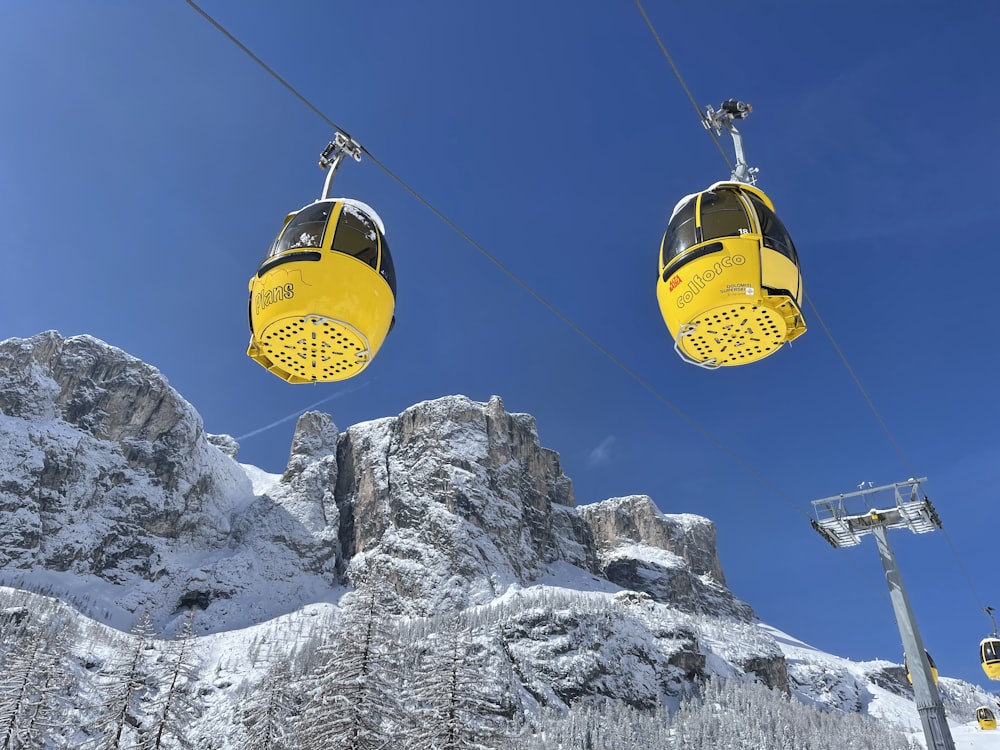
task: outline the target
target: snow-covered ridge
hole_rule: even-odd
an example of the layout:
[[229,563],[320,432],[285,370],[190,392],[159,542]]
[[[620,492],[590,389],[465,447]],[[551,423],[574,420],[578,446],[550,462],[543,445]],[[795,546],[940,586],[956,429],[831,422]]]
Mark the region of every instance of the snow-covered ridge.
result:
[[[0,627],[19,638],[0,640],[0,658],[10,679],[24,679],[23,654],[34,648],[29,684],[51,683],[58,691],[39,688],[41,700],[23,714],[42,711],[48,736],[83,744],[116,729],[113,707],[130,675],[145,687],[136,692],[124,736],[136,739],[163,729],[167,736],[222,750],[246,746],[254,727],[265,719],[291,738],[299,727],[309,727],[310,690],[332,687],[340,666],[317,667],[332,653],[345,660],[356,659],[367,638],[374,637],[370,691],[388,690],[398,699],[397,719],[418,704],[415,669],[436,670],[431,654],[446,656],[447,670],[456,670],[455,653],[467,698],[480,714],[463,714],[464,732],[479,732],[481,722],[496,722],[496,708],[516,706],[517,722],[507,720],[487,748],[548,747],[539,743],[550,708],[560,707],[559,722],[598,711],[593,719],[608,728],[632,711],[633,742],[660,734],[649,718],[662,711],[684,713],[686,700],[712,679],[725,678],[740,683],[753,674],[740,667],[785,654],[793,699],[824,714],[873,717],[879,724],[842,731],[868,733],[878,744],[860,746],[889,750],[922,747],[916,711],[899,667],[888,662],[856,663],[822,652],[767,625],[683,612],[631,591],[614,591],[585,571],[557,565],[540,583],[528,587],[512,586],[487,604],[433,617],[386,617],[370,604],[377,601],[379,588],[340,592],[336,603],[308,605],[295,612],[249,627],[198,637],[186,628],[170,641],[158,638],[140,623],[128,634],[92,621],[53,598],[0,587]],[[1000,748],[1000,738],[981,732],[971,718],[975,705],[988,705],[996,698],[964,683],[942,677],[942,691],[957,748]],[[813,726],[818,720],[783,708],[785,724],[768,730],[787,737],[796,719]],[[376,711],[384,698],[358,695],[366,711]],[[731,688],[721,692],[731,700],[763,700],[743,697]],[[58,639],[36,641],[45,632],[61,633]],[[169,710],[169,696],[181,699],[180,709]],[[0,680],[0,700],[5,700],[5,682]],[[670,744],[630,745],[671,748]],[[599,718],[612,705],[623,706]]]
[[[709,518],[661,513],[647,496],[631,495],[577,507],[557,453],[540,445],[533,416],[507,413],[499,396],[483,404],[458,395],[418,403],[399,414],[339,430],[330,415],[311,411],[299,418],[285,471],[274,475],[238,461],[239,446],[231,436],[206,434],[197,412],[152,368],[91,336],[66,338],[49,331],[31,339],[0,341],[0,586],[0,622],[44,632],[56,620],[74,633],[71,645],[48,643],[54,661],[67,666],[75,713],[97,716],[89,699],[106,688],[106,674],[121,675],[121,655],[150,653],[150,684],[176,684],[155,665],[184,664],[203,717],[187,721],[207,738],[235,726],[232,714],[282,665],[283,680],[306,679],[331,650],[331,632],[348,645],[366,628],[384,633],[380,648],[412,666],[450,640],[501,692],[482,697],[503,706],[506,718],[617,702],[645,712],[673,709],[713,676],[756,680],[807,705],[892,718],[909,690],[890,663],[847,664],[758,623],[751,608],[727,590]],[[943,680],[953,707],[990,699],[979,690]],[[17,639],[0,642],[0,660],[17,653]],[[150,717],[163,690],[149,687]]]
[[613,586],[635,588],[649,580],[649,595],[689,609],[718,609],[745,618],[753,614],[725,589],[711,522],[694,516],[663,516],[649,497],[633,496],[575,508],[571,481],[562,473],[557,452],[540,446],[534,417],[506,412],[498,396],[483,404],[458,395],[421,402],[399,414],[338,430],[330,415],[309,411],[298,420],[286,469],[278,476],[238,462],[239,445],[230,436],[205,434],[198,412],[157,371],[124,352],[89,336],[63,338],[51,330],[32,338],[0,341],[0,467],[6,480],[0,489],[0,581],[74,597],[84,611],[125,628],[148,609],[159,632],[174,633],[192,603],[208,613],[197,625],[200,633],[248,626],[330,598],[345,586],[387,569],[397,581],[394,611],[415,615],[488,602],[509,585],[528,585],[558,563],[585,569]]

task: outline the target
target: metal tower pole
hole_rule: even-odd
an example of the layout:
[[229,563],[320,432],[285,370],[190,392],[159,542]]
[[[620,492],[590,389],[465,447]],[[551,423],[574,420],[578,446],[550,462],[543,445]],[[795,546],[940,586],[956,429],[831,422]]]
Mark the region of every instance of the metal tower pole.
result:
[[[946,719],[944,708],[932,676],[931,669],[887,534],[890,529],[908,528],[915,534],[927,533],[941,527],[941,520],[926,494],[921,501],[918,494],[919,485],[927,479],[910,478],[906,481],[875,488],[871,483],[862,483],[859,491],[813,501],[817,519],[810,522],[814,529],[835,548],[859,545],[864,535],[871,534],[875,537],[883,567],[897,624],[909,664],[915,665],[910,671],[916,705],[922,723],[928,750],[956,750]],[[844,503],[853,497],[868,502],[876,495],[891,489],[895,500],[895,506],[879,509],[868,506],[868,510],[859,514],[848,513]]]
[[[926,653],[904,585],[884,526],[876,525],[871,530],[876,542],[885,573],[895,617],[910,669],[915,700],[929,750],[955,750],[955,745],[948,726],[942,701],[935,685]],[[919,663],[919,669],[914,668]]]

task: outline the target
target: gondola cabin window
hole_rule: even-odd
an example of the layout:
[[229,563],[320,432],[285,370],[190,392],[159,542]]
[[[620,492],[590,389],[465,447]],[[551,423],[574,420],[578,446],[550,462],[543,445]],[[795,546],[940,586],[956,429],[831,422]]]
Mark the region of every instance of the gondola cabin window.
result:
[[381,255],[378,270],[379,272],[389,285],[395,299],[397,292],[396,276],[392,259],[384,234],[381,239]]
[[378,268],[378,233],[373,222],[365,215],[349,206],[345,205],[338,223],[332,246],[333,250],[358,258],[373,268]]
[[301,210],[288,222],[267,257],[272,257],[287,250],[305,247],[310,248],[322,248],[327,223],[332,205],[328,203],[316,203]]
[[684,252],[695,244],[695,216],[697,200],[697,196],[692,196],[685,204],[676,211],[669,224],[662,243],[662,252],[661,265],[665,267],[676,257]]
[[728,237],[736,237],[753,231],[750,221],[743,203],[735,191],[721,190],[717,192],[706,192],[702,194],[700,211],[701,221],[701,236],[698,241]]
[[789,234],[783,224],[774,212],[757,197],[751,194],[750,198],[760,222],[764,246],[774,250],[785,256],[798,265],[798,256]]

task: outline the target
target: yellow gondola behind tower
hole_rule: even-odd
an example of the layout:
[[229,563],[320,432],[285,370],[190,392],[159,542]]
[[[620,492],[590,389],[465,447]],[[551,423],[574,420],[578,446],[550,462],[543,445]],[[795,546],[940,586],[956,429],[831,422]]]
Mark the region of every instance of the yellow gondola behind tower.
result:
[[983,706],[976,709],[976,717],[980,728],[984,730],[994,730],[997,728],[997,724],[995,716],[992,710],[988,707]]
[[802,281],[797,252],[770,199],[760,189],[748,184],[729,181],[716,183],[704,191],[682,199],[673,212],[661,244],[657,298],[663,319],[675,341],[675,349],[684,360],[709,368],[746,364],[766,357],[805,332],[806,326],[801,311]]
[[[933,659],[926,650],[925,653],[930,669],[934,684],[938,683],[939,676],[937,667]],[[912,676],[908,664],[906,655],[904,653],[904,668],[906,672],[907,681],[912,685],[913,683]]]
[[369,205],[347,198],[323,198],[289,215],[273,245],[250,282],[249,312],[251,337],[247,355],[279,377],[291,383],[338,381],[353,377],[365,369],[378,352],[394,322],[396,278],[381,219]]

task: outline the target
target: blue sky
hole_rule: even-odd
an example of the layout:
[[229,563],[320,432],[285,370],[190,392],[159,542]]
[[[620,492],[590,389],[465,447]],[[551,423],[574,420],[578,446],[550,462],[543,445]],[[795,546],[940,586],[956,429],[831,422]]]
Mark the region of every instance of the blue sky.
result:
[[[634,3],[581,0],[570,3],[369,0],[363,3],[203,1],[202,6],[373,155],[517,276],[515,282],[370,160],[341,167],[333,191],[373,205],[385,222],[398,276],[397,324],[371,367],[343,384],[289,386],[247,359],[247,282],[288,212],[319,198],[323,176],[315,160],[333,134],[328,126],[181,0],[54,0],[0,4],[0,200],[7,230],[0,338],[31,336],[45,330],[96,336],[158,367],[203,416],[207,430],[242,437],[240,459],[277,473],[287,458],[295,414],[317,403],[342,429],[442,395],[501,396],[508,410],[535,415],[542,444],[559,452],[580,504],[635,492],[651,495],[664,512],[692,512],[715,520],[727,582],[765,621],[824,650],[855,659],[901,659],[901,648],[873,539],[852,550],[834,551],[808,527],[813,499],[924,475],[947,533],[891,534],[925,643],[944,673],[994,688],[978,667],[975,648],[991,627],[980,606],[1000,606],[995,519],[1000,472],[996,336],[991,322],[1000,270],[991,230],[1000,206],[1000,161],[991,109],[1000,70],[994,52],[1000,9],[993,0],[897,3],[645,3],[649,15],[701,106],[733,97],[753,103],[754,113],[742,126],[748,159],[798,245],[804,278],[808,334],[760,363],[708,373],[678,360],[655,299],[657,248],[677,199],[729,175]],[[612,360],[530,293],[530,287],[618,360]],[[838,354],[838,346],[888,429],[888,436]]]

